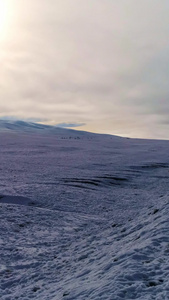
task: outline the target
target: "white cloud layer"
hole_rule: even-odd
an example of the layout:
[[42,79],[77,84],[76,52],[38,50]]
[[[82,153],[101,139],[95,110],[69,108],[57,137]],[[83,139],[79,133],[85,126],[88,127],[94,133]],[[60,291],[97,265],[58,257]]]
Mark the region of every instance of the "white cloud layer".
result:
[[169,77],[168,63],[169,59],[169,0],[144,0],[140,1],[132,0],[89,0],[35,0],[1,0],[4,5],[5,22],[0,32],[0,116],[14,116],[20,118],[36,118],[53,123],[86,123],[81,129],[116,134],[143,137],[169,138],[169,91],[168,87]]

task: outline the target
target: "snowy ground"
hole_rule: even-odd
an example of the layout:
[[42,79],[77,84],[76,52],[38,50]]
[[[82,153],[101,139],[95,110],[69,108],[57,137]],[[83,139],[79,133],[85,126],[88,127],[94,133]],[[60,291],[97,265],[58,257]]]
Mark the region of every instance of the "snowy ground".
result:
[[71,131],[47,132],[42,129],[42,133],[27,130],[26,133],[16,128],[13,132],[10,128],[0,131],[0,276],[0,300],[29,299],[48,300],[118,300],[122,299],[159,300],[169,299],[169,194],[168,190],[169,182],[169,141],[155,141],[120,138],[112,136],[96,135]]

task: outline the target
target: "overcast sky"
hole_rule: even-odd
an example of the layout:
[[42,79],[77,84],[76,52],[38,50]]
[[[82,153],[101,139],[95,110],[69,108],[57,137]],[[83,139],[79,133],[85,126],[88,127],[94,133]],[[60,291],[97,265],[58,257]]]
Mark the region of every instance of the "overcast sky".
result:
[[169,138],[169,0],[163,0],[23,0],[0,0],[0,117],[11,117],[21,119],[32,119],[50,124],[79,125],[78,129],[96,132],[116,134],[124,136],[154,138]]

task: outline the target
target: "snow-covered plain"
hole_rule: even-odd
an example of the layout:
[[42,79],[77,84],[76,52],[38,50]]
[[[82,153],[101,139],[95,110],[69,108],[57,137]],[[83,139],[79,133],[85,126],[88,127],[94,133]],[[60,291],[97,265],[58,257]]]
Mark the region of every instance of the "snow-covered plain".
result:
[[169,150],[169,141],[129,139],[106,135],[97,135],[89,133],[54,128],[46,126],[19,122],[4,122],[0,121],[0,268],[0,300],[12,300],[16,299],[25,300],[35,299],[42,300],[118,300],[122,299],[159,300],[169,299]]

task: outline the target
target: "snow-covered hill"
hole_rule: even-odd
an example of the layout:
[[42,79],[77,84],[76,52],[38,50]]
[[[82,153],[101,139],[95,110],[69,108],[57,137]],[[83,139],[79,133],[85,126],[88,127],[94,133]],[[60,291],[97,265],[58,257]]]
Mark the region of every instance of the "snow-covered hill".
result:
[[7,130],[1,129],[0,136],[0,214],[0,299],[5,300],[9,299],[68,300],[107,300],[134,299],[155,300],[169,299],[169,224],[168,220],[169,210],[169,156],[168,151],[169,141],[162,141],[130,139],[84,133],[65,131],[64,135],[49,130],[40,134],[38,130],[19,130],[11,125]]
[[[13,133],[17,134],[17,133],[21,134],[21,133],[25,134],[48,135],[57,136],[61,138],[81,138],[85,137],[90,138],[95,138],[95,139],[100,136],[104,136],[104,138],[110,138],[110,135],[107,135],[95,134],[83,131],[64,128],[56,126],[47,125],[38,123],[22,121],[0,120],[0,132],[4,132]],[[114,138],[118,139],[121,137],[115,136],[113,136]]]

